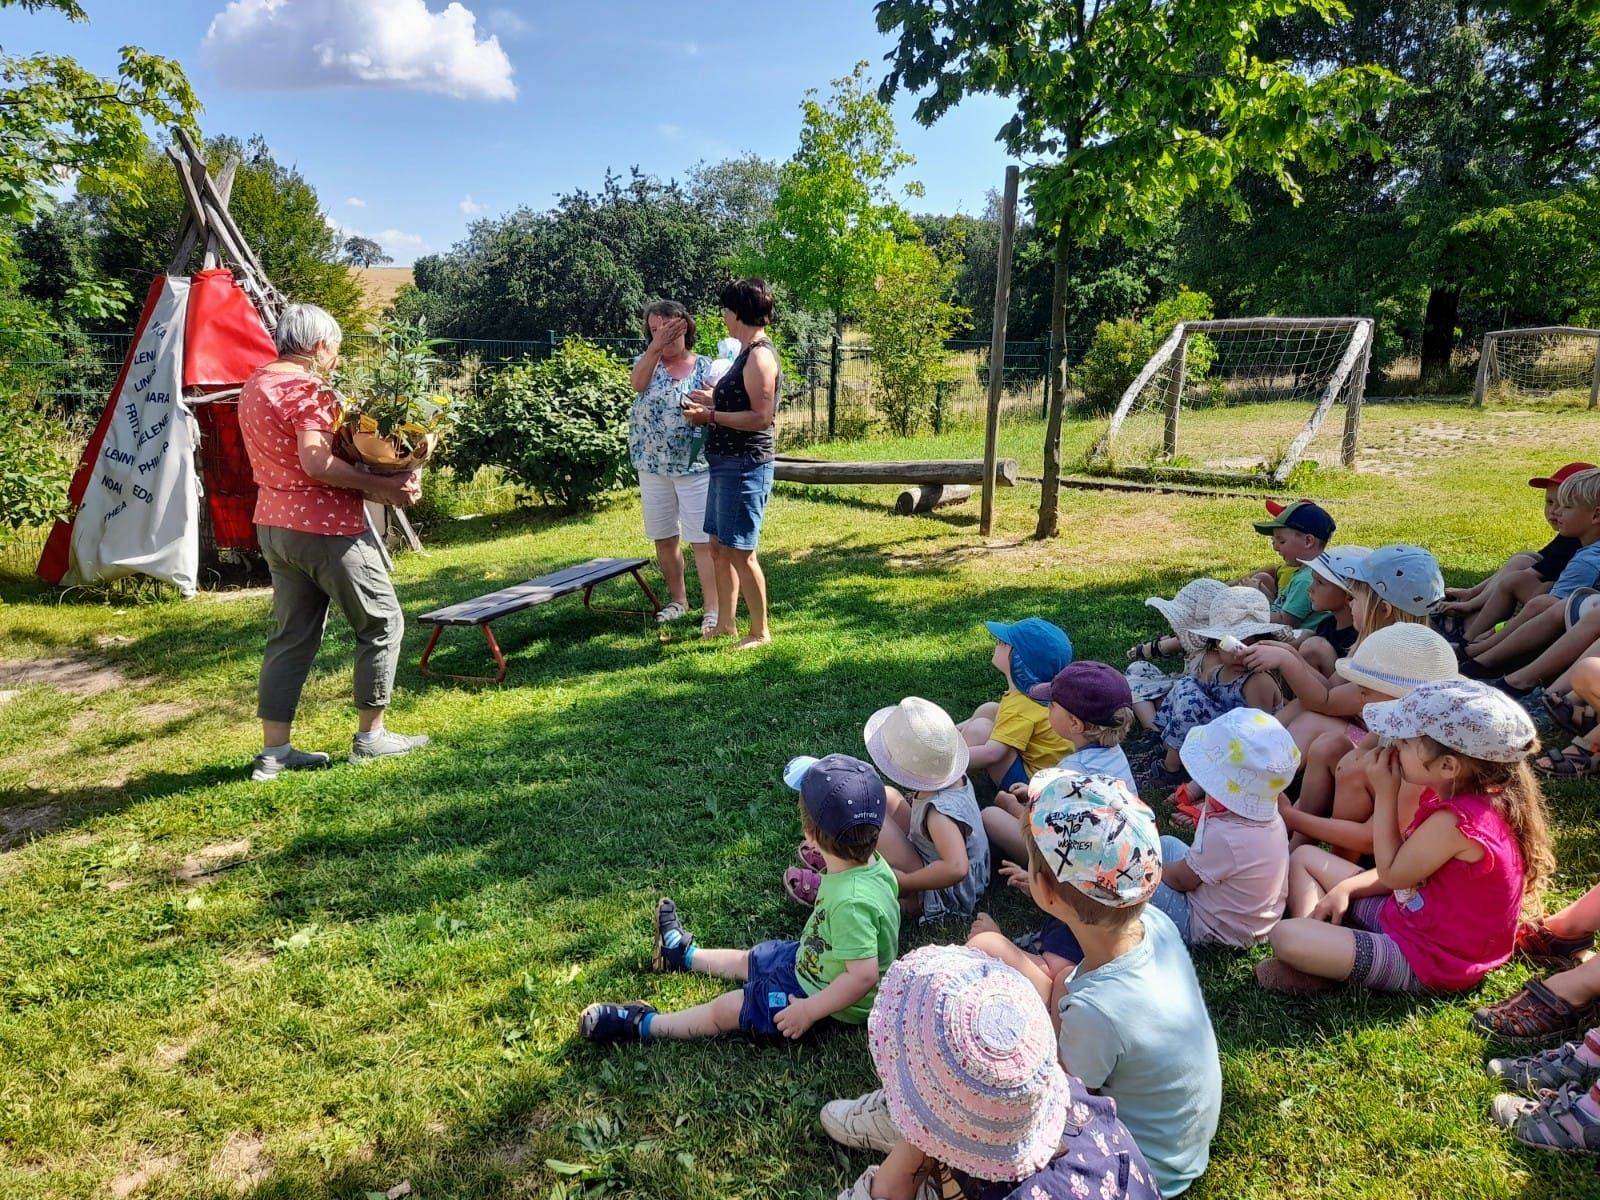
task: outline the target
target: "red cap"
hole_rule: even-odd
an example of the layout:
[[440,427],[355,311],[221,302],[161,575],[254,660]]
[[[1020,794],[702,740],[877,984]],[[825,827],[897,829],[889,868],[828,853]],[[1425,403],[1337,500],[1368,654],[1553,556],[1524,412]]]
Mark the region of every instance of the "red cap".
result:
[[1268,499],[1264,501],[1265,507],[1271,516],[1276,517],[1280,516],[1286,509],[1288,505]]
[[1579,462],[1565,464],[1551,476],[1529,479],[1529,486],[1543,489],[1558,486],[1574,475],[1584,471],[1597,469],[1591,464]]

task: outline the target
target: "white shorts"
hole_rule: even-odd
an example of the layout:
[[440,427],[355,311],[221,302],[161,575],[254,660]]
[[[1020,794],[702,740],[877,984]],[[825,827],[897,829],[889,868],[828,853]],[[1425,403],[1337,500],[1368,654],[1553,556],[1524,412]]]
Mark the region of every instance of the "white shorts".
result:
[[646,537],[654,541],[679,536],[692,544],[704,544],[710,540],[704,529],[704,518],[709,479],[709,472],[686,475],[661,475],[640,472],[639,480]]

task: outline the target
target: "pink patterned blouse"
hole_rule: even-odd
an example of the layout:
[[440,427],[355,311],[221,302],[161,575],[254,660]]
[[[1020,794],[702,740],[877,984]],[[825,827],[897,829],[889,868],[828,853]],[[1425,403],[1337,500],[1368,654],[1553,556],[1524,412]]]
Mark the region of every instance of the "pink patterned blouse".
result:
[[312,479],[299,464],[298,431],[306,430],[333,431],[338,411],[334,395],[310,374],[258,369],[243,386],[239,402],[239,423],[259,491],[254,516],[255,524],[330,536],[360,535],[366,528],[362,492],[332,487]]

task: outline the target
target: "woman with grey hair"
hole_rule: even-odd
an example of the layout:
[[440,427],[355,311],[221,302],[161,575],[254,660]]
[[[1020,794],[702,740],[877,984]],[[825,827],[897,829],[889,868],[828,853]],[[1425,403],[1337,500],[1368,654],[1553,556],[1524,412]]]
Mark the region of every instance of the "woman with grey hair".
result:
[[355,697],[360,719],[350,758],[359,761],[407,753],[429,739],[396,734],[383,726],[400,650],[403,616],[389,575],[387,554],[366,521],[365,500],[404,508],[420,496],[419,473],[380,474],[334,456],[338,401],[325,380],[337,363],[343,333],[331,315],[314,305],[291,305],[283,312],[275,333],[278,358],[258,369],[243,386],[239,402],[239,423],[258,489],[254,519],[262,552],[272,574],[274,627],[266,645],[258,692],[258,712],[263,728],[263,751],[255,757],[252,779],[268,781],[285,771],[329,766],[328,754],[304,752],[291,746],[291,730],[301,691],[321,643],[329,604],[338,606],[356,634]]

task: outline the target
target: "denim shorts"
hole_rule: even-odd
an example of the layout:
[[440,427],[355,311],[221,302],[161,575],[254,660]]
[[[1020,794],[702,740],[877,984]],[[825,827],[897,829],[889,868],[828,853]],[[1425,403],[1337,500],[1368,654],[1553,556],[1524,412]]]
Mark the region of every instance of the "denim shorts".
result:
[[741,1032],[754,1036],[782,1037],[774,1021],[775,1013],[788,1006],[791,996],[802,997],[806,995],[796,975],[797,941],[770,940],[758,944],[748,952],[747,973],[739,1025]]
[[766,505],[772,489],[775,465],[771,462],[755,464],[743,458],[706,454],[711,471],[705,508],[704,531],[726,547],[743,551],[753,551],[757,548]]
[[1006,790],[1017,784],[1028,784],[1030,776],[1019,751],[1012,763],[998,784],[1001,791]]

